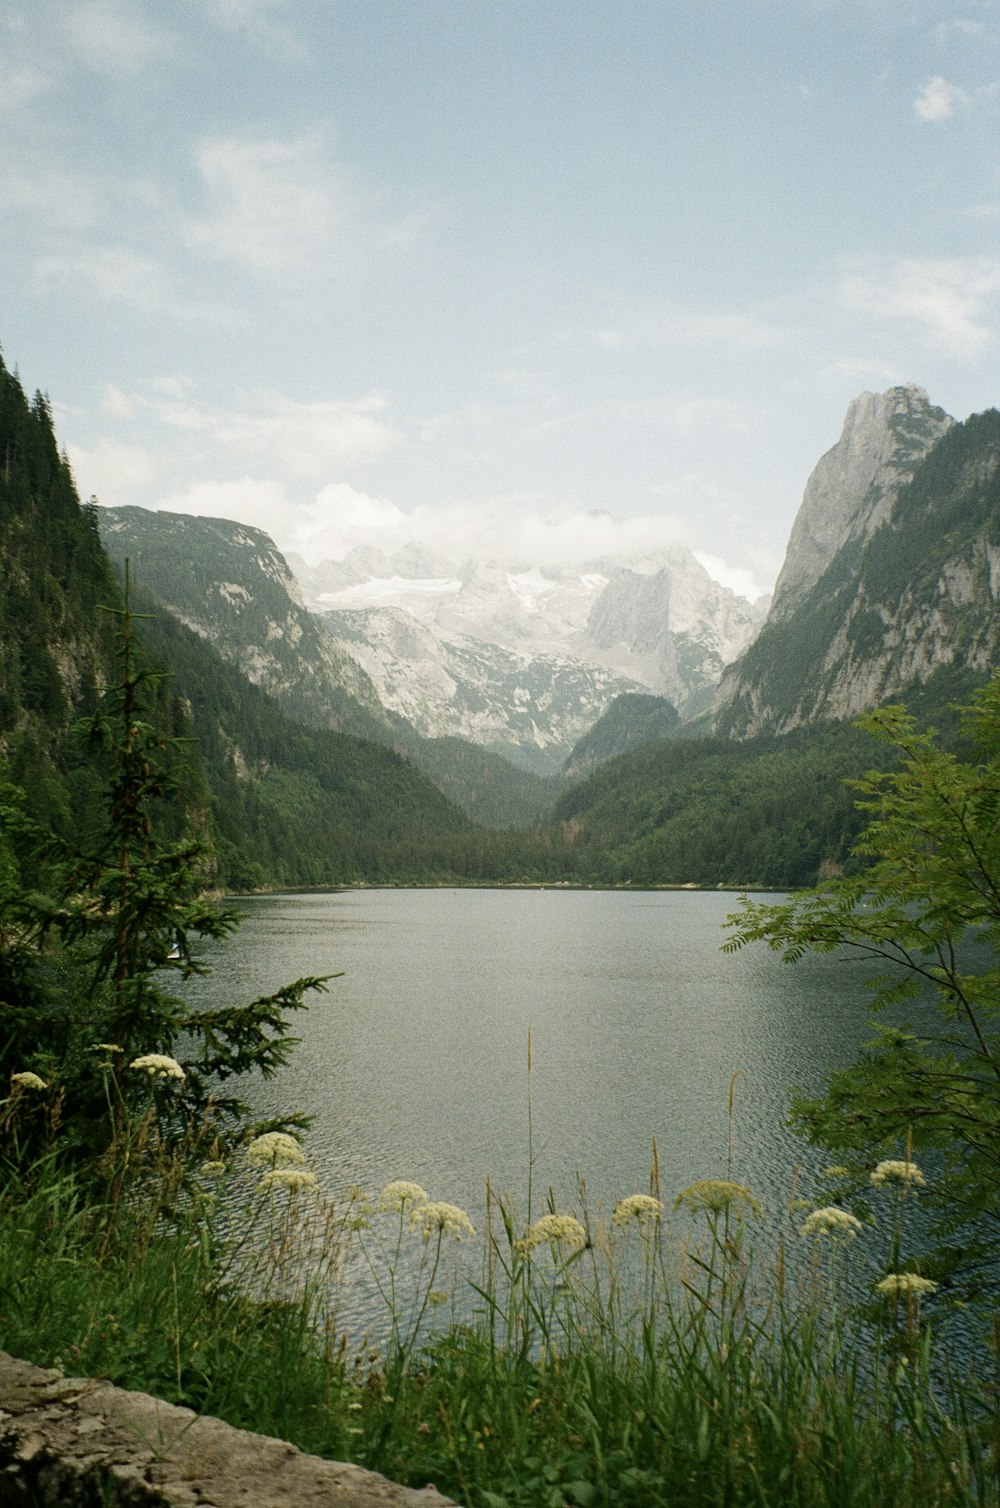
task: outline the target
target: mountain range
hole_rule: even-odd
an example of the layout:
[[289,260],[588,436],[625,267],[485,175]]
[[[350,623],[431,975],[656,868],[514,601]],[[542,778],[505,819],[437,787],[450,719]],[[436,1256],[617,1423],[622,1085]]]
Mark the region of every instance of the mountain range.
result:
[[[298,556],[286,561],[267,534],[233,522],[123,508],[99,512],[103,540],[118,560],[128,554],[151,593],[301,720],[374,739],[405,753],[471,815],[496,824],[530,820],[559,794],[550,777],[578,778],[603,757],[665,734],[668,721],[642,698],[662,698],[686,727],[743,738],[855,714],[952,664],[985,673],[994,659],[998,565],[989,525],[993,469],[990,413],[958,425],[920,389],[911,383],[852,401],[837,443],[821,458],[808,480],[773,599],[751,604],[715,582],[689,551],[678,549],[624,563],[598,559],[582,569],[508,568],[491,561],[452,561],[413,542],[392,555],[357,547],[342,560],[311,567]],[[934,554],[934,583],[912,572]],[[936,514],[943,506],[953,525],[942,532]]]
[[602,710],[618,695],[648,691],[668,698],[688,717],[709,706],[723,668],[751,642],[765,615],[767,599],[752,604],[716,582],[687,549],[677,548],[625,562],[599,559],[580,567],[555,569],[528,562],[515,571],[490,560],[450,561],[411,544],[393,555],[357,548],[340,561],[311,567],[299,557],[290,558],[308,604],[322,616],[336,644],[365,667],[384,704],[429,736],[451,734],[473,739],[545,772],[556,771]]
[[396,745],[421,763],[423,740],[462,739],[540,777],[557,775],[576,745],[617,697],[654,692],[690,715],[709,706],[724,665],[750,642],[762,620],[767,601],[753,605],[715,582],[688,551],[678,550],[622,565],[598,561],[584,571],[544,571],[535,565],[516,574],[492,562],[448,563],[411,545],[391,558],[357,549],[342,562],[311,569],[294,556],[289,564],[266,533],[228,521],[125,507],[100,511],[102,538],[114,559],[130,558],[138,579],[172,612],[302,720]]
[[[128,557],[150,654],[171,676],[156,685],[151,714],[170,736],[180,734],[180,804],[163,810],[168,827],[210,832],[219,878],[229,886],[406,880],[799,885],[842,865],[859,818],[842,781],[871,764],[874,750],[844,718],[897,698],[938,720],[998,665],[1000,645],[1000,415],[993,409],[957,424],[912,384],[854,400],[840,438],[810,476],[770,609],[727,594],[684,552],[629,562],[594,561],[584,572],[449,561],[411,546],[390,559],[365,551],[296,575],[266,533],[229,521],[79,504],[45,398],[29,401],[0,362],[0,549],[4,561],[0,645],[0,762],[34,817],[67,834],[93,824],[95,778],[70,727],[75,715],[96,709],[114,675],[114,622],[122,598],[99,538],[119,565]],[[0,876],[11,860],[0,832]]]

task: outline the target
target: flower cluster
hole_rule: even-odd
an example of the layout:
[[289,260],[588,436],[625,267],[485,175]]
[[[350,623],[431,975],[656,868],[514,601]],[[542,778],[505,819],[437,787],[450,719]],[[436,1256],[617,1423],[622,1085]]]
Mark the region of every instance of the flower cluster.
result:
[[163,1078],[179,1080],[184,1080],[186,1076],[185,1072],[177,1060],[166,1054],[150,1053],[135,1058],[129,1065],[131,1069],[145,1072],[152,1078]]
[[40,1091],[46,1090],[48,1086],[40,1076],[30,1071],[21,1071],[11,1074],[11,1086],[22,1090],[29,1089]]
[[823,1236],[842,1237],[853,1240],[863,1228],[862,1223],[856,1216],[838,1206],[827,1206],[815,1210],[805,1220],[800,1228],[800,1234],[805,1237],[817,1238]]
[[587,1235],[584,1226],[573,1216],[551,1213],[540,1218],[531,1225],[523,1238],[516,1243],[518,1252],[526,1253],[541,1245],[548,1244],[563,1244],[579,1248],[587,1245]]
[[464,1236],[475,1236],[475,1229],[467,1214],[459,1207],[446,1202],[425,1200],[424,1204],[416,1204],[412,1211],[411,1218],[415,1224],[422,1226],[426,1237],[435,1232],[453,1236],[456,1241],[460,1241]]
[[290,1134],[278,1131],[265,1133],[253,1139],[246,1148],[246,1161],[253,1166],[264,1166],[272,1168],[302,1167],[305,1162],[305,1156],[297,1140]]
[[716,1214],[731,1212],[741,1219],[745,1212],[757,1214],[761,1208],[760,1203],[745,1186],[728,1180],[707,1179],[694,1182],[677,1195],[674,1205],[675,1209],[683,1207],[694,1213],[706,1212]]
[[912,1294],[918,1297],[935,1292],[939,1285],[932,1280],[911,1272],[889,1274],[874,1286],[876,1291],[884,1295],[895,1297],[905,1294]]
[[261,1191],[268,1192],[283,1188],[292,1191],[311,1190],[317,1188],[318,1182],[315,1173],[299,1167],[279,1166],[271,1169],[263,1175],[259,1187]]
[[384,1187],[379,1197],[379,1212],[386,1213],[403,1210],[408,1204],[412,1207],[427,1204],[430,1198],[424,1189],[417,1183],[404,1180],[395,1180]]
[[923,1173],[917,1164],[909,1160],[889,1159],[878,1163],[870,1176],[870,1182],[874,1187],[890,1183],[897,1183],[905,1186],[924,1187],[927,1183]]
[[660,1219],[663,1211],[662,1202],[650,1195],[635,1194],[621,1199],[615,1206],[612,1218],[613,1225],[624,1226],[633,1221],[641,1222]]

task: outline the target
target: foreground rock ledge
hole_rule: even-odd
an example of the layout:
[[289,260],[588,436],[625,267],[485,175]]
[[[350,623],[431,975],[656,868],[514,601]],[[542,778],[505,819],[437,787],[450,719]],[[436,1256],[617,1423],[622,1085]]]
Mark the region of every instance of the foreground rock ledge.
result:
[[286,1442],[236,1429],[219,1420],[96,1380],[70,1378],[0,1353],[0,1508],[21,1503],[56,1508],[133,1508],[166,1505],[172,1508],[374,1508],[446,1508],[451,1503],[433,1488],[407,1489],[354,1465],[332,1462],[305,1454]]

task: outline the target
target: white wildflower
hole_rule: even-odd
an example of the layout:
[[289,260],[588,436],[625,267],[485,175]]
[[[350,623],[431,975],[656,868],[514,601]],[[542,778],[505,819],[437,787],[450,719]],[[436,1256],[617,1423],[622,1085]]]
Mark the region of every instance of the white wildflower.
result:
[[800,1234],[805,1237],[816,1238],[823,1236],[842,1237],[853,1240],[863,1228],[861,1221],[850,1212],[836,1206],[827,1206],[815,1210],[807,1217],[800,1228]]
[[212,1176],[218,1176],[226,1172],[226,1163],[221,1160],[214,1159],[206,1161],[202,1164],[200,1170],[203,1175]]
[[319,1184],[315,1174],[303,1168],[286,1166],[278,1166],[265,1173],[262,1178],[259,1187],[261,1191],[269,1192],[281,1188],[296,1191],[315,1189]]
[[917,1164],[909,1160],[894,1159],[880,1161],[870,1175],[870,1182],[874,1187],[890,1183],[897,1183],[905,1186],[926,1187],[926,1180],[922,1171]]
[[302,1166],[305,1162],[305,1156],[297,1140],[288,1133],[275,1131],[262,1134],[253,1139],[246,1148],[246,1160],[253,1166],[267,1166],[274,1168]]
[[587,1241],[586,1231],[582,1223],[573,1216],[551,1213],[540,1218],[531,1225],[523,1238],[516,1243],[518,1251],[526,1253],[541,1245],[548,1244],[564,1244],[579,1248],[585,1246]]
[[31,1071],[22,1071],[11,1074],[11,1087],[41,1091],[48,1089],[47,1083],[38,1075]]
[[650,1195],[635,1194],[622,1199],[616,1204],[612,1217],[612,1224],[621,1226],[633,1221],[641,1222],[660,1219],[663,1211],[662,1202]]
[[935,1292],[939,1285],[932,1280],[911,1272],[889,1274],[874,1286],[876,1291],[884,1295],[895,1297],[904,1294],[912,1294],[918,1297]]
[[150,1078],[167,1078],[179,1080],[185,1079],[186,1075],[184,1070],[176,1059],[168,1055],[155,1053],[150,1053],[138,1057],[131,1062],[130,1068],[147,1073]]
[[403,1210],[406,1205],[414,1206],[429,1203],[427,1192],[417,1183],[405,1180],[397,1180],[390,1183],[383,1188],[379,1197],[379,1212],[386,1213]]
[[760,1213],[761,1204],[746,1187],[733,1181],[716,1179],[705,1179],[694,1182],[677,1195],[674,1205],[675,1209],[683,1207],[694,1213],[706,1212],[715,1214],[731,1212],[739,1218],[746,1212]]
[[413,1222],[422,1226],[426,1236],[436,1232],[453,1236],[457,1240],[461,1240],[463,1236],[475,1236],[475,1229],[467,1214],[460,1208],[452,1204],[440,1201],[427,1201],[415,1206],[411,1215]]

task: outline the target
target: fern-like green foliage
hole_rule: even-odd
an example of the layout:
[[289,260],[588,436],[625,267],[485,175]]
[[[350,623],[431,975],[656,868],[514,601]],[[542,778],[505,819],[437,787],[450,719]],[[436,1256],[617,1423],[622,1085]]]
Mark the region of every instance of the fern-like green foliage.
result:
[[962,710],[962,727],[971,749],[967,759],[944,747],[932,731],[921,731],[900,706],[869,714],[861,723],[894,756],[892,769],[872,771],[854,783],[867,824],[853,851],[864,867],[777,906],[745,898],[740,912],[731,918],[730,950],[761,941],[793,963],[808,951],[824,953],[845,949],[876,966],[870,982],[873,1007],[894,1017],[853,1065],[832,1075],[823,1097],[797,1101],[794,1119],[813,1142],[857,1156],[857,1165],[888,1150],[932,1148],[936,1173],[924,1196],[936,1212],[939,1272],[995,1261],[1000,1246],[1000,710],[1000,674]]

